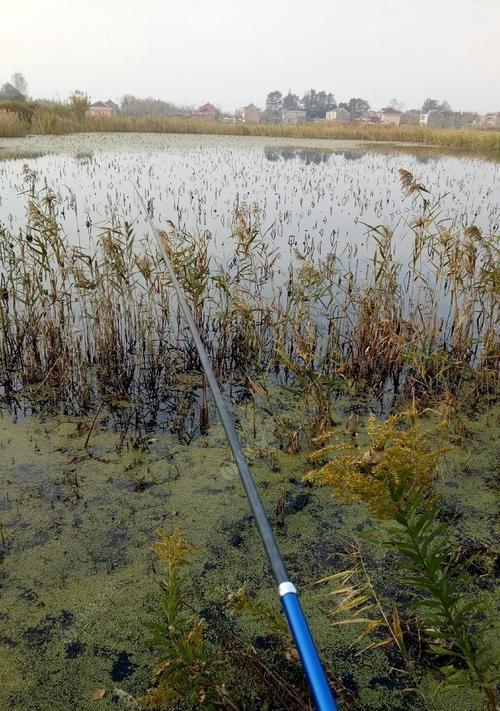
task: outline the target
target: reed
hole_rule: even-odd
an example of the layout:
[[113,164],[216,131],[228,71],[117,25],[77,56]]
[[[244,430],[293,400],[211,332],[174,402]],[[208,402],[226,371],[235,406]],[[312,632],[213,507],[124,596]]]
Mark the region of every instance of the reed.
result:
[[[308,440],[332,426],[331,402],[339,395],[357,393],[394,403],[411,396],[423,406],[444,400],[470,408],[498,395],[499,344],[498,243],[474,226],[441,221],[439,207],[408,173],[401,177],[416,214],[396,231],[386,227],[366,227],[374,245],[372,260],[362,267],[353,257],[337,254],[334,247],[327,255],[294,253],[286,280],[276,270],[278,251],[262,224],[258,207],[241,203],[234,210],[232,250],[223,260],[209,255],[207,234],[192,234],[167,225],[170,255],[193,308],[196,321],[220,377],[245,384],[249,392],[257,387],[266,399],[268,381],[283,383],[301,393],[306,415]],[[58,224],[59,196],[46,186],[40,188],[36,175],[27,170],[28,218],[25,230],[13,235],[5,227],[0,234],[0,377],[4,401],[32,407],[84,413],[103,400],[111,409],[124,402],[154,421],[177,421],[179,402],[185,419],[200,417],[193,431],[206,428],[206,406],[202,415],[197,410],[205,399],[202,380],[187,393],[175,385],[184,374],[199,371],[198,359],[182,321],[156,245],[137,237],[132,223],[114,217],[103,226],[89,251],[70,243]],[[299,446],[297,431],[275,412],[276,429],[286,448]],[[413,240],[408,264],[397,257],[397,240]]]
[[340,124],[323,122],[294,125],[286,124],[249,124],[206,121],[188,117],[147,116],[139,117],[85,117],[81,120],[68,110],[57,110],[40,107],[33,111],[31,122],[22,133],[11,133],[7,122],[0,122],[0,136],[24,135],[28,132],[35,134],[62,134],[100,132],[131,132],[257,136],[296,138],[404,142],[443,147],[496,157],[500,155],[500,131],[493,129],[435,129],[411,125],[389,126],[362,123]]
[[5,111],[0,109],[0,137],[21,137],[26,136],[29,131],[29,125],[18,116],[17,114]]

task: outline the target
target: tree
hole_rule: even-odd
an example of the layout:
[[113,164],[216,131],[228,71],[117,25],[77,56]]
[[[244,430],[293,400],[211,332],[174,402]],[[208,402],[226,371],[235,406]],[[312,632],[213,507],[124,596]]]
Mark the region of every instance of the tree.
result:
[[155,116],[170,115],[182,113],[188,113],[188,110],[177,106],[171,102],[167,102],[151,97],[143,98],[138,98],[132,95],[125,95],[122,99],[120,112],[123,116]]
[[291,93],[290,89],[288,93],[283,99],[282,104],[282,108],[286,110],[295,110],[299,109],[299,99],[298,95]]
[[419,124],[420,114],[422,112],[418,109],[410,109],[402,114],[401,119],[401,124],[415,125]]
[[451,106],[446,100],[441,102],[436,99],[427,98],[424,102],[422,106],[422,113],[428,113],[431,111],[438,111],[447,112],[451,111]]
[[0,100],[5,101],[24,101],[25,99],[22,93],[17,90],[9,81],[3,84],[0,90]]
[[74,90],[68,98],[68,103],[69,107],[75,114],[80,119],[84,117],[86,111],[90,104],[90,100],[88,94],[79,90]]
[[27,97],[27,92],[28,86],[25,78],[22,73],[17,72],[12,75],[10,84],[11,83],[14,87],[22,96]]
[[283,97],[280,91],[276,90],[271,92],[267,95],[266,102],[266,111],[270,113],[277,113],[281,111],[283,107]]
[[422,112],[424,113],[428,113],[432,111],[438,110],[439,104],[439,100],[435,99],[427,98],[424,102],[422,106]]
[[331,92],[327,93],[323,90],[317,92],[313,88],[305,93],[302,102],[308,119],[318,119],[325,118],[326,112],[337,107],[334,96]]
[[369,102],[361,98],[351,98],[346,107],[350,114],[351,121],[359,120],[367,116],[370,110],[370,106]]
[[338,107],[334,96],[333,93],[329,92],[326,96],[326,110],[332,110]]

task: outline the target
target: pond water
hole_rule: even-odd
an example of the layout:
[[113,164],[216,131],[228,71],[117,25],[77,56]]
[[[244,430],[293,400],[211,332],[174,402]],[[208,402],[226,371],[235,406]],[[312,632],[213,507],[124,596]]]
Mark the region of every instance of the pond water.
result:
[[[102,223],[116,213],[129,220],[138,218],[141,212],[133,185],[137,186],[152,210],[158,226],[170,220],[186,231],[207,230],[212,234],[214,252],[224,252],[224,240],[231,235],[231,218],[237,201],[257,202],[262,211],[262,222],[280,247],[294,245],[311,252],[336,245],[337,251],[348,248],[361,256],[369,254],[373,243],[367,240],[365,224],[395,226],[411,216],[415,207],[401,192],[399,169],[410,170],[435,198],[442,197],[443,215],[474,223],[487,232],[500,232],[500,165],[477,158],[445,155],[436,149],[386,144],[376,146],[364,142],[168,134],[90,134],[60,137],[34,136],[23,139],[0,139],[0,225],[16,230],[25,223],[27,185],[23,171],[26,164],[60,197],[59,216],[71,240],[87,245]],[[145,231],[145,224],[137,222],[139,235]]]
[[[99,709],[117,709],[111,693],[116,687],[139,698],[149,686],[155,657],[147,648],[145,623],[160,619],[159,570],[151,550],[155,527],[181,527],[198,549],[190,573],[192,604],[203,613],[209,632],[217,627],[228,595],[244,584],[266,605],[276,604],[274,587],[221,426],[210,409],[208,433],[188,444],[170,432],[138,437],[132,426],[116,432],[110,415],[99,411],[87,417],[30,417],[14,424],[7,413],[0,413],[0,711],[62,711],[97,708],[92,692],[107,689],[106,697],[97,703]],[[442,216],[475,222],[484,231],[500,233],[500,166],[479,159],[444,155],[439,150],[348,142],[207,136],[94,134],[77,136],[0,139],[0,225],[16,232],[26,225],[26,166],[58,194],[57,214],[72,243],[91,247],[103,224],[114,216],[135,221],[139,237],[146,229],[133,185],[137,186],[160,226],[170,219],[187,231],[210,230],[213,253],[220,257],[230,240],[233,209],[237,200],[260,204],[263,224],[287,263],[292,245],[319,255],[334,246],[360,258],[370,253],[365,224],[396,224],[410,217],[415,206],[411,199],[403,199],[398,170],[407,169],[443,203]],[[301,479],[309,467],[305,450],[294,456],[280,449],[274,421],[265,407],[253,410],[246,399],[232,403],[238,429],[292,577],[304,591],[303,600],[321,651],[364,706],[371,711],[481,709],[481,700],[467,689],[441,694],[441,678],[429,668],[420,674],[418,693],[413,689],[413,679],[395,676],[393,652],[378,648],[359,656],[352,647],[359,630],[332,624],[330,604],[310,583],[346,565],[347,543],[370,534],[383,541],[386,530],[357,505],[341,506],[326,489],[307,487]],[[460,546],[472,551],[478,540],[492,548],[496,503],[493,478],[498,457],[498,410],[464,420],[462,438],[448,455],[439,483]],[[393,574],[394,562],[375,542],[368,561],[389,609],[393,596],[403,605]],[[272,385],[272,403],[298,431],[307,427],[302,394]],[[487,574],[481,581],[473,569],[461,573],[466,588],[483,598],[488,619],[494,619],[494,592]],[[338,400],[333,413],[337,426],[347,428],[353,416],[359,425],[361,446],[367,406]],[[271,643],[256,621],[241,625],[248,644],[261,650]],[[186,378],[186,389],[196,386]]]

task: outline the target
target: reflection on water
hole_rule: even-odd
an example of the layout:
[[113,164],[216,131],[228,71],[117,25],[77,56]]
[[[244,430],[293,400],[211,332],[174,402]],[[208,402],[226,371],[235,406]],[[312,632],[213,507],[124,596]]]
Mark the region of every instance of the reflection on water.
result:
[[292,146],[265,146],[264,153],[267,160],[274,162],[281,160],[288,160],[297,159],[303,162],[307,165],[313,164],[318,165],[323,163],[327,163],[334,154],[343,156],[347,160],[358,160],[363,156],[363,151],[350,150],[344,151],[322,150],[315,148],[299,148]]

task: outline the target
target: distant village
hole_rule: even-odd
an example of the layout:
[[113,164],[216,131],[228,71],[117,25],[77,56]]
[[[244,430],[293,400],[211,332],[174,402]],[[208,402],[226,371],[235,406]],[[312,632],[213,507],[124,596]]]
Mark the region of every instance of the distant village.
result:
[[358,97],[338,104],[332,92],[308,90],[301,99],[289,89],[286,95],[277,90],[271,91],[267,96],[264,107],[250,103],[231,112],[223,111],[214,103],[208,102],[198,107],[180,107],[171,102],[153,98],[139,98],[132,95],[124,95],[119,104],[110,99],[91,102],[87,94],[81,91],[74,91],[65,102],[43,99],[29,99],[26,80],[22,74],[16,72],[11,79],[0,87],[0,110],[28,113],[36,107],[60,110],[67,108],[75,111],[78,116],[97,117],[170,116],[195,119],[201,121],[256,124],[260,123],[283,124],[302,124],[307,122],[348,123],[364,123],[396,126],[403,125],[417,125],[433,128],[500,128],[500,111],[481,114],[471,111],[453,111],[448,102],[429,98],[424,101],[421,107],[404,110],[404,105],[396,99],[392,99],[388,106],[373,110],[368,101]]
[[[437,106],[423,110],[414,109],[406,111],[391,105],[373,111],[365,100],[353,99],[347,104],[312,112],[305,107],[286,108],[277,102],[262,109],[253,102],[230,113],[221,111],[215,104],[208,102],[193,110],[182,110],[167,112],[171,115],[206,121],[219,121],[229,123],[246,123],[299,124],[308,122],[357,123],[383,124],[397,126],[406,124],[419,125],[433,128],[466,127],[500,128],[500,111],[482,115],[474,112],[456,112],[434,100],[427,100],[431,105],[436,102]],[[87,116],[131,115],[128,111],[111,100],[91,102],[86,111]],[[143,114],[153,115],[157,112],[145,111]],[[132,115],[140,115],[137,109]],[[148,100],[137,100],[138,104]],[[158,115],[167,113],[162,111]],[[163,103],[156,100],[155,103]]]

